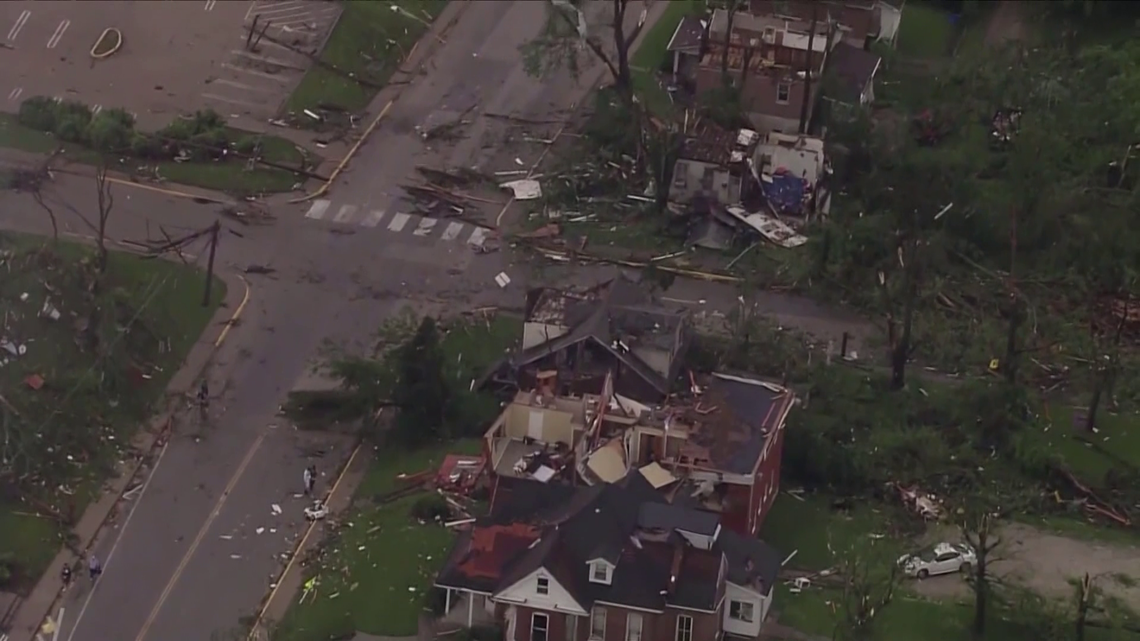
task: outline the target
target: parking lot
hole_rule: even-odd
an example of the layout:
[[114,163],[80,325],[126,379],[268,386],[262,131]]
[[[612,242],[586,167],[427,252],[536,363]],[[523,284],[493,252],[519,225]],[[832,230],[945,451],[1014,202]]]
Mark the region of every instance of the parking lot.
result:
[[[199,0],[138,2],[126,0],[73,2],[25,1],[0,2],[0,107],[14,113],[22,100],[36,94],[78,100],[98,108],[122,107],[136,114],[142,128],[160,128],[177,115],[208,107],[239,120],[248,119],[263,121],[274,116],[310,63],[299,51],[317,52],[340,12],[339,3],[322,0],[263,0],[247,1]],[[119,51],[104,60],[96,60],[89,54],[102,33],[111,26],[122,31],[124,43]],[[268,25],[266,36],[253,50],[246,50],[248,28],[256,19],[258,30]]]

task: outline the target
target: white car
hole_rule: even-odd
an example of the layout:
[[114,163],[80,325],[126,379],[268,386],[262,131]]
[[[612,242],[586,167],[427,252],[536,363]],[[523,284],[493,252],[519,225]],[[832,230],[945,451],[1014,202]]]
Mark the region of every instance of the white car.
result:
[[976,555],[974,549],[966,544],[953,544],[942,542],[932,548],[913,554],[904,555],[898,559],[898,564],[906,575],[922,579],[935,575],[962,572],[967,574],[976,562]]

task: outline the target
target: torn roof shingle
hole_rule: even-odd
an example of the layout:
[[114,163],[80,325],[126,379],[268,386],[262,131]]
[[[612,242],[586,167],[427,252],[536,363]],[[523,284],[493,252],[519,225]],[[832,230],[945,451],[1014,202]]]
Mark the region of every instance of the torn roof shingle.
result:
[[737,585],[754,589],[765,595],[769,594],[777,578],[781,563],[780,553],[766,542],[731,531],[726,530],[717,538],[726,557],[728,572],[728,580]]

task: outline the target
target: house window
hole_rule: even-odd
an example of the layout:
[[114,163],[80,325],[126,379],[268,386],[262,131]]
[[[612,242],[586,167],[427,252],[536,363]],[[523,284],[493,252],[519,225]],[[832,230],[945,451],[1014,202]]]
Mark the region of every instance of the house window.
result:
[[545,577],[537,577],[537,583],[536,592],[540,595],[549,595],[549,579]]
[[577,641],[578,616],[570,614],[566,615],[566,641]]
[[590,578],[592,582],[599,583],[608,584],[611,582],[610,577],[610,568],[605,563],[599,562],[592,563],[591,577]]
[[549,623],[548,615],[541,613],[532,613],[531,632],[531,641],[547,641],[548,637]]
[[749,623],[754,622],[754,604],[749,602],[739,601],[730,601],[729,608],[729,615],[731,619]]
[[780,104],[788,104],[790,100],[790,85],[787,83],[780,83],[777,85],[776,102]]
[[595,640],[600,640],[605,638],[606,620],[606,611],[601,607],[595,605],[591,612],[591,618],[590,639]]
[[642,637],[643,623],[642,615],[637,613],[629,613],[627,618],[626,637],[626,641],[641,641]]
[[676,189],[682,190],[687,189],[687,178],[688,164],[678,160],[674,167],[673,180],[673,184]]
[[676,628],[675,641],[693,641],[693,617],[686,615],[678,615],[677,619]]

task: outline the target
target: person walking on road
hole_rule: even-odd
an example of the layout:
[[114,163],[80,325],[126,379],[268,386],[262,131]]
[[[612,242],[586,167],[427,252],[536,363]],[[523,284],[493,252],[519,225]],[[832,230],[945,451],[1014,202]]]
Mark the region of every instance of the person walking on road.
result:
[[93,553],[88,560],[88,567],[91,580],[94,581],[98,579],[102,572],[102,567],[98,558]]
[[309,466],[305,468],[303,475],[304,489],[304,493],[310,496],[312,495],[315,483],[315,466]]
[[61,574],[60,577],[64,588],[66,588],[70,585],[72,577],[72,569],[70,564],[65,564],[61,570]]

